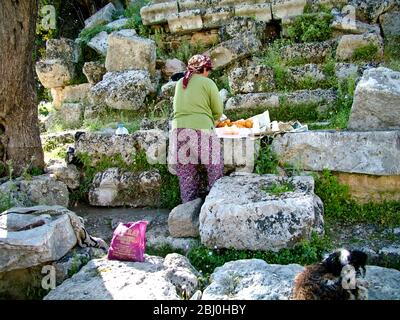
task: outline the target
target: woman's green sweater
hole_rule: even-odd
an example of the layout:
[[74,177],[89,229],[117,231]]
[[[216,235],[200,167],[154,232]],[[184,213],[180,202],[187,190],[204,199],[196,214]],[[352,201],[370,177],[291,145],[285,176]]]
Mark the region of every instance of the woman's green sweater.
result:
[[213,80],[198,74],[193,74],[186,89],[183,89],[181,78],[177,83],[175,88],[174,103],[173,101],[174,112],[172,124],[172,128],[210,129],[214,129],[215,121],[220,118],[223,112],[223,104],[217,87]]

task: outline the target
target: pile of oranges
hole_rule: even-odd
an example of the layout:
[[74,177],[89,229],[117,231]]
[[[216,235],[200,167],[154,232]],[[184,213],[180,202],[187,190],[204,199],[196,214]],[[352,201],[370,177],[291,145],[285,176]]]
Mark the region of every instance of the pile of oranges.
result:
[[225,119],[227,120],[222,121],[217,124],[217,128],[230,127],[235,126],[238,128],[253,128],[253,121],[250,119],[245,120],[243,119],[232,122],[231,121],[230,119]]

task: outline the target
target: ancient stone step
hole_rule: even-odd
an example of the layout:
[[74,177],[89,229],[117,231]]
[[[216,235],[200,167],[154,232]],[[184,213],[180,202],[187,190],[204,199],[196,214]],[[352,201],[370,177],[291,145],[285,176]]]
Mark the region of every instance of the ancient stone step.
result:
[[356,50],[371,45],[377,48],[376,56],[369,57],[373,60],[379,59],[383,57],[383,40],[380,34],[372,33],[366,33],[359,35],[344,35],[339,39],[337,48],[336,53],[336,59],[339,61],[348,61],[352,59],[354,54]]
[[114,260],[100,259],[96,259],[91,261],[76,274],[48,294],[44,299],[47,300],[80,300],[84,299],[105,300],[182,300],[180,293],[186,294],[190,297],[197,289],[199,285],[197,278],[198,273],[191,265],[187,258],[178,254],[169,254],[164,258],[145,255],[145,262],[123,262]]
[[200,215],[200,235],[202,244],[210,248],[231,248],[247,250],[270,250],[277,251],[281,249],[293,247],[299,241],[310,238],[312,232],[323,233],[323,203],[314,193],[314,179],[310,176],[286,178],[273,175],[237,174],[220,178],[213,186],[202,207]]
[[127,164],[132,164],[135,155],[140,151],[144,151],[147,156],[147,160],[152,163],[166,163],[166,149],[168,133],[160,130],[139,130],[132,134],[124,135],[106,134],[91,132],[83,133],[77,136],[75,142],[75,155],[86,154],[94,167],[102,157],[114,158],[117,156],[121,157]]
[[281,162],[307,170],[316,171],[321,171],[325,169],[338,172],[357,173],[382,176],[400,175],[400,166],[398,161],[394,161],[394,159],[400,159],[400,131],[371,131],[367,132],[337,131],[310,131],[299,133],[289,133],[276,137],[272,144],[272,148],[279,158]]
[[292,63],[299,62],[295,64],[314,63],[323,63],[327,57],[331,56],[331,55],[337,44],[337,40],[330,40],[322,42],[302,43],[293,44],[283,47],[281,52],[281,56],[287,61]]
[[377,130],[400,129],[400,72],[396,72],[390,69],[381,67],[370,69],[365,71],[355,90],[354,99],[349,120],[348,127],[351,130]]
[[161,177],[157,170],[138,172],[125,172],[118,168],[110,168],[102,172],[96,174],[91,185],[88,195],[90,205],[96,206],[117,207],[121,206],[138,207],[155,207],[159,206],[160,197]]
[[[272,68],[262,64],[253,64],[247,67],[239,67],[235,68],[230,72],[228,77],[229,81],[229,85],[234,94],[244,93],[272,92],[276,89],[275,74]],[[288,84],[293,83],[293,84],[300,83],[303,81],[309,80],[317,82],[321,82],[327,79],[324,70],[323,65],[313,64],[305,64],[305,65],[287,68],[286,81]]]
[[252,93],[237,95],[229,98],[225,105],[225,109],[230,111],[239,110],[249,110],[263,108],[267,109],[270,108],[278,108],[284,104],[296,105],[309,104],[320,104],[321,111],[328,109],[323,105],[328,106],[335,102],[337,98],[337,94],[334,90],[324,89],[317,89],[315,90],[305,90],[295,91],[291,93],[276,92],[264,93]]

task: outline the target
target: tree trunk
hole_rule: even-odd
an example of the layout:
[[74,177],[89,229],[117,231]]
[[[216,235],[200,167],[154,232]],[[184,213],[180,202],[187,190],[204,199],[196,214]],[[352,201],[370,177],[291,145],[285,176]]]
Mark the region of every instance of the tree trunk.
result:
[[0,150],[1,163],[11,159],[14,172],[18,176],[32,161],[32,167],[44,168],[44,159],[38,123],[38,113],[34,83],[33,62],[32,55],[34,47],[35,32],[38,9],[38,0],[0,0]]

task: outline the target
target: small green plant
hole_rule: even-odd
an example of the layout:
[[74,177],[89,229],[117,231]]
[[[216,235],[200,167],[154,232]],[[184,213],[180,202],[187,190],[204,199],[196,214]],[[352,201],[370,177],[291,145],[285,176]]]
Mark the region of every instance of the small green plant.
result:
[[1,191],[0,192],[0,213],[13,207],[15,204],[11,196],[11,192],[9,193],[5,193]]
[[275,174],[279,171],[277,169],[278,163],[278,159],[276,154],[272,151],[270,146],[266,141],[262,141],[260,147],[259,155],[255,162],[255,172],[258,174]]
[[287,31],[289,39],[295,42],[319,42],[327,40],[332,37],[332,33],[331,24],[333,17],[329,12],[329,14],[325,13],[313,13],[309,14],[304,14],[300,16],[296,17],[294,23],[288,27]]
[[355,61],[372,61],[377,59],[378,50],[379,50],[377,46],[371,43],[369,44],[355,49],[352,56],[352,60]]
[[206,49],[206,47],[203,42],[199,41],[192,43],[186,40],[185,40],[180,43],[180,44],[178,48],[177,48],[172,51],[171,56],[180,60],[187,64],[188,60],[194,55],[203,53]]
[[343,129],[347,128],[348,121],[350,116],[351,108],[353,103],[354,93],[356,85],[356,79],[351,77],[339,83],[338,94],[338,98],[336,104],[334,109],[333,107],[333,114],[330,119],[331,127],[338,129]]
[[156,246],[147,246],[146,249],[146,254],[156,256],[165,257],[169,254],[174,253],[178,253],[182,255],[184,255],[184,251],[181,249],[174,248],[171,246],[167,244],[162,244],[164,245]]
[[11,181],[13,177],[14,168],[13,167],[13,161],[10,159],[6,161],[6,163],[8,175],[9,180]]
[[294,185],[292,183],[288,182],[285,182],[281,183],[273,183],[273,184],[262,188],[261,190],[267,193],[275,195],[280,195],[287,192],[293,192],[295,189]]

